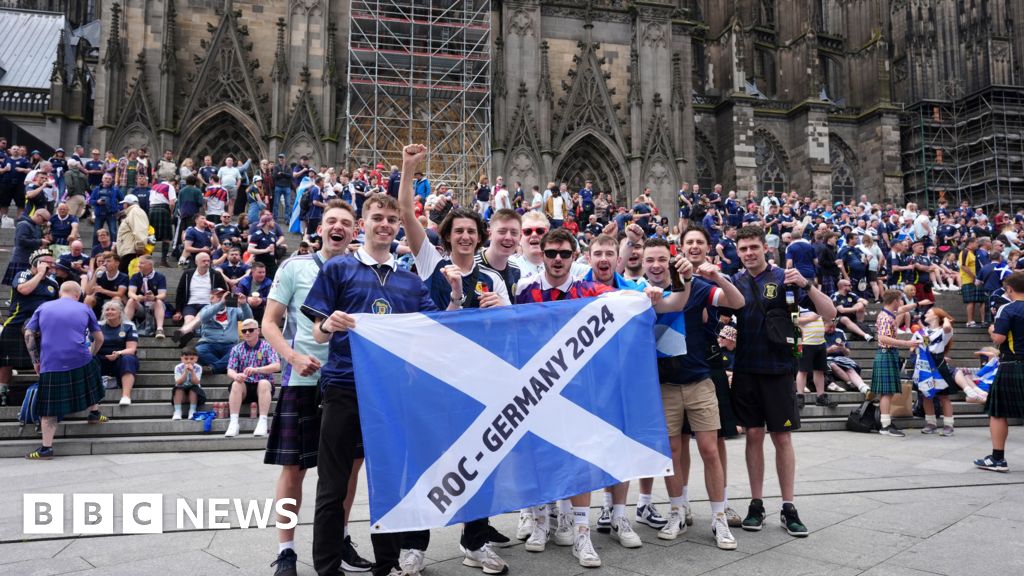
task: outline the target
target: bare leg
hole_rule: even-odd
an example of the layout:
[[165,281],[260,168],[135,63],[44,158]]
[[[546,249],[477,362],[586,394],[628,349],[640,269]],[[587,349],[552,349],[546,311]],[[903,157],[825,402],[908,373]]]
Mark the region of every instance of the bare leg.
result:
[[135,374],[125,374],[121,377],[122,391],[122,397],[131,397],[131,392],[133,388],[135,381]]
[[779,479],[781,493],[783,502],[792,502],[794,498],[795,470],[796,465],[795,460],[795,452],[791,440],[791,432],[774,432],[770,434],[776,450],[776,466]]
[[746,432],[746,445],[745,449],[748,475],[752,499],[763,499],[764,460],[764,441],[766,432],[764,428],[748,428]]
[[[297,465],[287,465],[282,467],[276,486],[275,497],[278,501],[289,498],[295,501],[294,505],[286,504],[282,507],[297,516],[301,507],[302,497],[302,484],[306,471]],[[295,528],[278,528],[278,541],[283,544],[294,541]],[[278,514],[277,521],[278,525],[287,523],[289,519]]]

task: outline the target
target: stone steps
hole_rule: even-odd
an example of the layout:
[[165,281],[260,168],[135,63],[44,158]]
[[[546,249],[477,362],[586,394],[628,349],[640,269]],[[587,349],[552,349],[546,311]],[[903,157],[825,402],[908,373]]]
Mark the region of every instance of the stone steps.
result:
[[[251,429],[235,438],[223,438],[223,430],[206,434],[201,433],[201,427],[191,432],[172,435],[93,438],[62,438],[54,445],[58,456],[141,453],[165,453],[252,450],[263,450],[266,446],[266,438],[256,438],[251,435]],[[0,458],[22,458],[40,444],[37,436],[32,438],[4,440],[0,441]],[[244,420],[240,420],[240,424],[244,424]]]
[[[57,424],[56,439],[73,438],[167,436],[182,434],[202,434],[203,422],[186,420],[174,421],[170,419],[170,409],[165,413],[166,417],[142,419],[119,419],[114,408],[114,414],[107,423],[99,424],[89,424],[84,419],[85,414],[69,415],[69,419]],[[20,439],[38,437],[33,426],[25,426],[23,430],[17,422],[0,422],[0,439]],[[248,412],[246,408],[239,419],[241,432],[251,434],[256,424],[256,418],[248,418]],[[214,420],[211,434],[222,434],[227,430],[228,418]],[[103,408],[104,412],[109,415],[111,408]]]

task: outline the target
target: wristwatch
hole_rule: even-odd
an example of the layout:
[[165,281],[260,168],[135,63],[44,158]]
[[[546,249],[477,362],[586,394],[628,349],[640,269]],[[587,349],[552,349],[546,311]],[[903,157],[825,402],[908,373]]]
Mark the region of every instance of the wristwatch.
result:
[[453,298],[453,300],[457,301],[460,306],[463,306],[467,300],[468,294],[464,293],[460,298]]

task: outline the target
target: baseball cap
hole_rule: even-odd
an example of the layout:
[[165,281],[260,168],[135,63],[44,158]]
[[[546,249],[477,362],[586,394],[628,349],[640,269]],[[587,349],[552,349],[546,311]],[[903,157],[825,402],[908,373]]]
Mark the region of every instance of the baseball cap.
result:
[[137,196],[133,194],[127,194],[122,201],[122,204],[134,205],[139,203],[139,200]]
[[262,181],[262,177],[260,175],[256,175],[253,179],[253,182],[258,182]]
[[224,288],[213,288],[215,289],[211,290],[211,295],[218,295],[223,294],[227,292]]

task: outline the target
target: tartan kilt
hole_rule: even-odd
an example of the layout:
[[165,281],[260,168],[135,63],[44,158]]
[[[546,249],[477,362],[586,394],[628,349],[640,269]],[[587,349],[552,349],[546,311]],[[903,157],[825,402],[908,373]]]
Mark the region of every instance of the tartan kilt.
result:
[[266,448],[264,463],[279,465],[297,465],[301,470],[317,467],[321,420],[317,402],[317,386],[282,386],[280,392]]
[[984,290],[980,287],[972,283],[968,283],[961,286],[962,303],[987,303],[987,296]]
[[61,417],[67,414],[84,411],[90,406],[99,403],[105,395],[98,363],[94,359],[80,368],[57,372],[44,372],[40,374],[38,394],[38,408],[40,416],[52,416]]
[[1024,418],[1024,364],[1018,361],[1001,361],[998,370],[995,380],[990,388],[985,406],[988,416],[1003,418]]
[[871,383],[871,391],[877,395],[894,394],[902,392],[900,373],[900,357],[897,349],[888,349],[878,348],[873,363]]
[[171,223],[171,216],[169,206],[162,204],[151,206],[148,214],[150,224],[154,230],[154,235],[157,242],[173,240],[173,229]]
[[11,261],[8,265],[1,284],[13,287],[13,282],[22,271],[28,270],[30,266],[28,262],[15,262]]
[[820,279],[820,290],[825,294],[831,297],[837,291],[837,279],[835,276],[827,275],[822,275]]
[[26,347],[23,336],[23,324],[6,325],[0,337],[0,367],[9,367],[19,370],[33,370],[33,364]]

